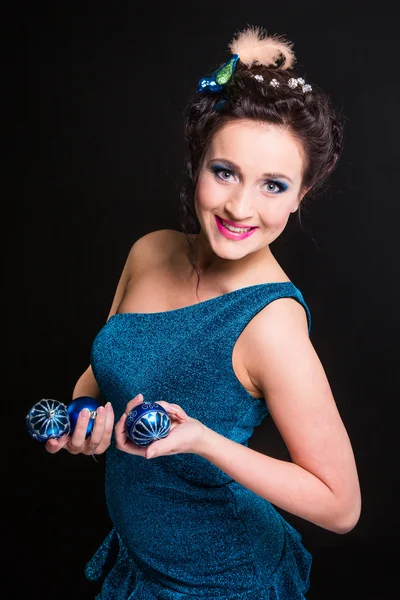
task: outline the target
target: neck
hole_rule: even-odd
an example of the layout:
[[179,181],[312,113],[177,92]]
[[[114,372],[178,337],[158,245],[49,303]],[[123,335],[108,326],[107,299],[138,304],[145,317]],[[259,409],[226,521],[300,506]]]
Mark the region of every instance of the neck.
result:
[[[232,281],[257,279],[261,272],[265,273],[266,266],[275,260],[269,247],[267,246],[257,251],[250,253],[239,259],[229,259],[223,258],[214,253],[209,243],[202,230],[197,234],[192,234],[189,236],[193,242],[194,254],[194,262],[198,269],[201,276],[208,278],[211,280],[215,278],[219,280]],[[195,273],[193,266],[191,274]]]

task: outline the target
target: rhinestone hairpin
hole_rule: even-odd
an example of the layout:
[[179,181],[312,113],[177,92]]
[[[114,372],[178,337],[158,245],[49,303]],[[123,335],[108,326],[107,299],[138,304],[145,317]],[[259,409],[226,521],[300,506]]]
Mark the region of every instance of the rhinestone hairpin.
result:
[[303,78],[290,78],[288,81],[288,85],[291,89],[295,89],[299,84],[302,88],[303,93],[309,92],[313,90],[312,89],[311,85],[307,84]]
[[[299,77],[300,78],[290,78],[286,84],[292,89],[294,89],[301,85],[303,93],[306,93],[312,91],[312,86],[306,83],[303,78]],[[269,83],[269,85],[275,88],[279,87],[280,85],[279,81],[274,77]],[[252,77],[259,81],[264,81],[264,77],[260,74],[256,74]]]

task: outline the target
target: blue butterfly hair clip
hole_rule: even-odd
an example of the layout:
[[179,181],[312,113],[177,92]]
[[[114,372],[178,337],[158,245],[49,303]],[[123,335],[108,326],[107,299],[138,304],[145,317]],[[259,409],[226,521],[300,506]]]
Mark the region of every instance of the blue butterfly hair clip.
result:
[[239,55],[235,54],[230,59],[210,76],[209,78],[203,78],[199,80],[198,85],[197,92],[201,92],[205,91],[216,92],[223,90],[231,78],[235,70],[236,64],[239,59]]

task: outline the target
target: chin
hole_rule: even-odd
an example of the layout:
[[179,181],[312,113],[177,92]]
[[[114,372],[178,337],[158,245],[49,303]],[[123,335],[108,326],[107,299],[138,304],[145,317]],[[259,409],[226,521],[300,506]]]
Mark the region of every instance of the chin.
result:
[[262,249],[259,244],[249,243],[245,245],[242,243],[247,241],[246,240],[238,241],[228,245],[224,242],[230,243],[230,239],[222,240],[217,243],[210,244],[211,248],[214,252],[218,256],[223,259],[232,260],[237,260],[258,251]]

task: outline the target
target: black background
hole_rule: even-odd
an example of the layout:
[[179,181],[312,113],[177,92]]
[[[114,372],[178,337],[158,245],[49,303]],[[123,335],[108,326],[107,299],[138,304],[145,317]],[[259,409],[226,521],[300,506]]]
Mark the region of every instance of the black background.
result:
[[[355,454],[362,493],[362,515],[356,527],[346,535],[337,535],[280,510],[303,537],[303,542],[313,556],[309,600],[348,598],[391,599],[398,593],[396,551],[398,535],[398,393],[399,199],[398,188],[400,87],[398,33],[400,11],[396,3],[375,3],[369,8],[362,2],[327,3],[313,2],[257,3],[213,2],[135,6],[131,3],[45,3],[19,4],[3,23],[3,60],[3,128],[6,151],[3,189],[4,269],[3,316],[9,335],[3,346],[2,369],[4,373],[2,491],[3,500],[2,598],[27,598],[35,590],[41,598],[94,598],[98,587],[84,579],[83,568],[111,528],[103,494],[104,454],[95,463],[89,456],[49,455],[25,430],[25,414],[39,398],[50,397],[69,403],[75,382],[88,365],[91,343],[107,317],[118,278],[132,243],[142,235],[156,229],[177,228],[178,192],[183,161],[182,113],[188,97],[199,78],[210,73],[229,56],[225,49],[234,32],[248,25],[260,25],[293,41],[300,71],[308,83],[316,82],[329,93],[346,118],[345,151],[327,192],[313,201],[301,227],[291,220],[285,233],[270,246],[277,259],[303,294],[312,314],[311,340],[323,364]],[[250,447],[285,460],[289,456],[271,419],[267,417],[249,442]]]

